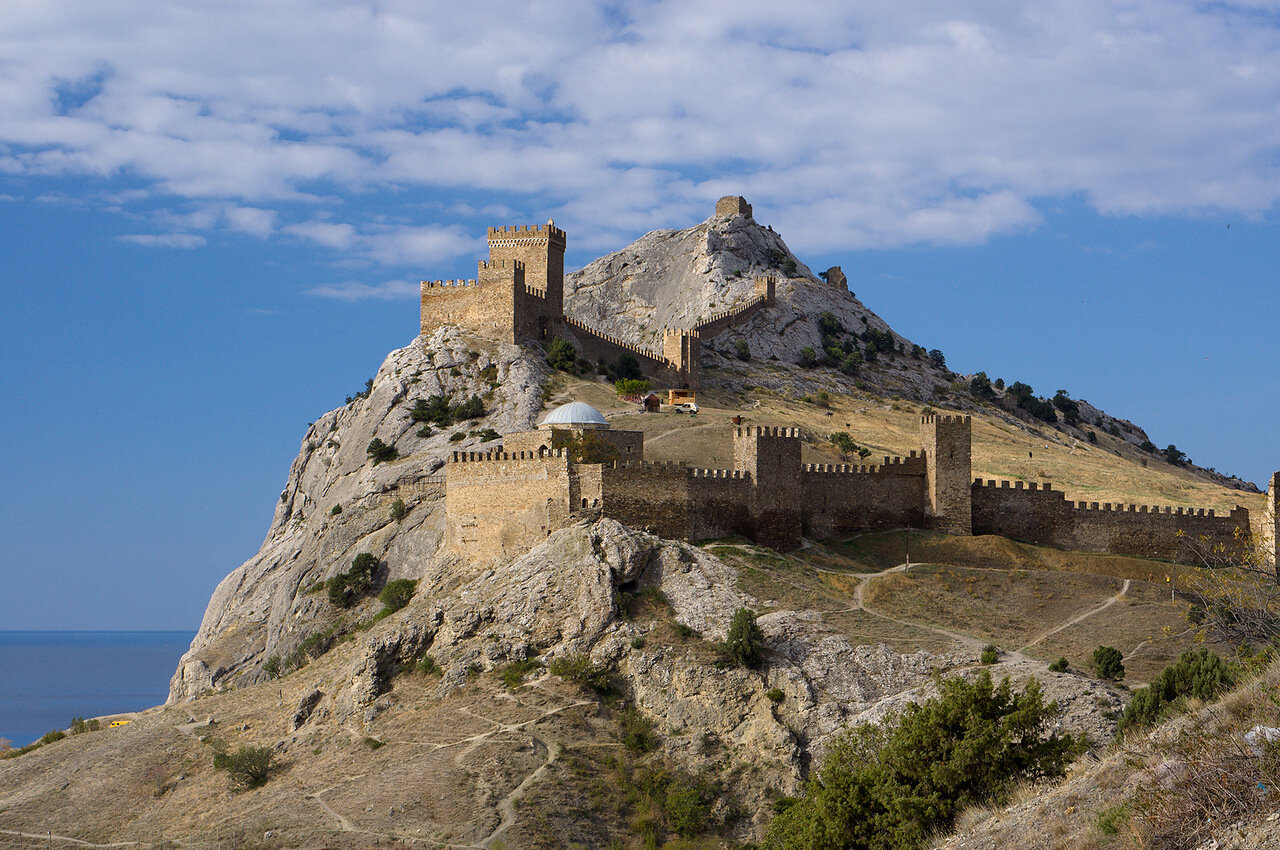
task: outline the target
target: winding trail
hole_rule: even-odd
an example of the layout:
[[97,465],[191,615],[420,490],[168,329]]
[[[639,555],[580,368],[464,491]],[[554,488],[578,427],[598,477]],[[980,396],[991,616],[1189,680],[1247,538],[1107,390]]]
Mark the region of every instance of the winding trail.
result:
[[[1127,594],[1131,584],[1131,579],[1124,579],[1121,589],[1114,595],[1106,599],[1103,603],[1076,616],[1056,627],[1046,631],[1039,635],[1032,641],[1018,650],[1020,653],[1038,644],[1048,638],[1110,607]],[[1136,652],[1137,647],[1132,651]]]
[[[304,793],[304,798],[313,800],[335,821],[340,831],[399,841],[460,850],[489,850],[516,822],[516,805],[545,774],[563,751],[559,742],[532,736],[533,747],[546,751],[547,758],[497,804],[499,824],[488,836],[474,843],[459,844],[442,842],[425,838],[361,829],[326,803],[321,797],[343,784],[361,778],[364,774],[347,777],[323,789]],[[386,743],[423,747],[438,751],[454,747],[461,747],[452,759],[456,765],[465,766],[469,756],[482,744],[499,736],[512,736],[547,718],[578,707],[596,705],[592,700],[579,700],[544,710],[530,719],[513,723],[505,723],[486,716],[463,706],[458,712],[493,725],[491,729],[451,741],[390,740]],[[542,686],[550,674],[544,673],[541,677],[524,685],[548,693]],[[85,845],[93,847],[110,847],[119,845]]]

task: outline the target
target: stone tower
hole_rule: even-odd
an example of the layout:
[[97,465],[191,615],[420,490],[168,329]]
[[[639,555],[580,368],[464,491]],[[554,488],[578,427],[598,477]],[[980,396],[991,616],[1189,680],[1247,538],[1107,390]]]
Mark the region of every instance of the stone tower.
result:
[[752,218],[752,206],[741,196],[724,196],[717,201],[715,215],[721,217],[741,215],[749,219]]
[[755,426],[736,428],[734,439],[734,469],[751,474],[752,484],[749,509],[754,522],[756,542],[778,549],[793,549],[800,545],[802,518],[801,443],[799,429]]
[[1277,503],[1280,498],[1280,472],[1275,472],[1270,480],[1264,508],[1261,513],[1260,522],[1251,529],[1257,546],[1262,564],[1276,569],[1280,573],[1280,510]]
[[921,417],[921,440],[926,462],[926,484],[927,488],[926,519],[933,529],[951,534],[968,535],[972,533],[971,448],[971,417],[955,415],[930,415]]
[[566,247],[566,234],[550,221],[544,226],[488,227],[489,262],[517,260],[524,264],[525,285],[531,288],[544,291],[547,311],[557,317],[563,315],[564,256]]

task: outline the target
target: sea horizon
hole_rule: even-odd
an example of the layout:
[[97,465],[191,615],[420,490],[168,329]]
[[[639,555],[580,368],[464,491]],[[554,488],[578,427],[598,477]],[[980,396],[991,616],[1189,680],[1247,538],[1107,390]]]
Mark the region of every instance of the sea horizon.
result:
[[144,710],[163,703],[168,697],[168,683],[195,634],[195,630],[22,629],[0,631],[0,738],[22,747],[54,729],[66,729],[74,716],[87,718]]

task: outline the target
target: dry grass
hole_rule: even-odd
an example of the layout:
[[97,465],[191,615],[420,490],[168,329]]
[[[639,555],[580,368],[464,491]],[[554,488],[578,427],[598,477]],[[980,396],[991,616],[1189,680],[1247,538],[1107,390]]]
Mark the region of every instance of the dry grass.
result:
[[[885,456],[904,456],[920,448],[919,417],[925,406],[917,403],[887,399],[865,393],[833,394],[827,407],[761,390],[738,392],[720,386],[699,392],[700,413],[695,417],[674,413],[638,414],[630,404],[620,401],[609,384],[594,380],[560,378],[552,405],[575,398],[595,405],[619,427],[646,432],[646,458],[722,468],[732,465],[731,417],[743,416],[747,424],[798,426],[807,434],[802,456],[805,462],[838,463],[843,459],[826,438],[836,430],[848,431],[856,443],[872,449],[871,462],[879,462]],[[1102,432],[1096,445],[1076,440],[1056,430],[1022,422],[1011,423],[991,408],[974,413],[972,466],[974,477],[1054,483],[1071,500],[1213,508],[1223,513],[1238,505],[1260,510],[1264,497],[1225,488],[1183,468],[1164,463]]]

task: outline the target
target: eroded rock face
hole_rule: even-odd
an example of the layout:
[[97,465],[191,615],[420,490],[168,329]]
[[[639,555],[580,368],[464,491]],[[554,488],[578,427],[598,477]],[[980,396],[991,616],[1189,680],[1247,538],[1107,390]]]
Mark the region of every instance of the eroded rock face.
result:
[[[213,594],[197,634],[170,684],[170,703],[219,687],[235,676],[260,677],[260,666],[267,657],[287,654],[309,634],[322,629],[333,612],[317,583],[346,570],[357,553],[369,552],[382,559],[388,578],[418,578],[428,571],[443,536],[443,489],[424,480],[440,471],[450,451],[496,447],[473,435],[452,443],[451,435],[491,428],[501,433],[532,428],[541,405],[541,389],[546,367],[539,354],[514,346],[477,340],[449,327],[390,354],[380,368],[367,395],[322,416],[310,426],[291,468],[264,544],[257,554],[222,580]],[[479,420],[444,428],[433,426],[430,436],[419,436],[422,425],[409,418],[415,399],[448,394],[456,403],[480,395],[489,413]],[[398,449],[401,460],[373,465],[366,448],[374,437]],[[390,518],[390,504],[401,497],[411,511],[399,523]]]

